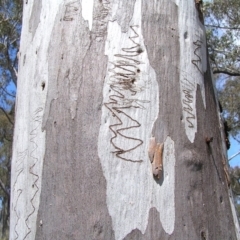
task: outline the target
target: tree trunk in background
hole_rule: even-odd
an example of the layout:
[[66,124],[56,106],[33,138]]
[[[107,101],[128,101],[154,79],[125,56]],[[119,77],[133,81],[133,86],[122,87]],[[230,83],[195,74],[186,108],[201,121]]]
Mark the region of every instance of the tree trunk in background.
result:
[[192,0],[181,1],[177,0],[127,0],[78,0],[74,1],[60,0],[25,1],[19,65],[19,73],[12,171],[10,239],[95,239],[99,240],[118,239],[185,239],[237,239],[239,232],[229,189],[226,175],[226,151],[218,107],[214,92],[207,56],[204,28],[199,18],[198,5]]

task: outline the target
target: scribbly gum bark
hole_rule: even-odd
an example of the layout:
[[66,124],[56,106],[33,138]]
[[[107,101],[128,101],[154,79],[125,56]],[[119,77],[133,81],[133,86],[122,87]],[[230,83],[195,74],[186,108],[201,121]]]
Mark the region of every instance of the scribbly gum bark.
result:
[[[103,239],[134,239],[138,240],[153,239],[238,239],[238,227],[234,212],[226,177],[226,166],[225,146],[221,132],[222,124],[219,117],[206,51],[205,32],[199,16],[198,2],[191,0],[182,1],[178,0],[127,0],[67,0],[43,1],[32,0],[25,3],[21,44],[12,169],[10,239]],[[206,141],[207,137],[213,141]]]

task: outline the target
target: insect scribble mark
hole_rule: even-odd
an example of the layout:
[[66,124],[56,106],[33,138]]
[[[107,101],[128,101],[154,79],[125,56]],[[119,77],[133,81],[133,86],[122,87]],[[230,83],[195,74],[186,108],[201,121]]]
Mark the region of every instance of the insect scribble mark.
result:
[[33,202],[39,190],[37,183],[39,179],[39,175],[34,171],[34,168],[39,160],[38,157],[35,156],[38,146],[35,139],[37,138],[37,133],[38,129],[41,125],[42,117],[41,113],[43,110],[43,108],[39,107],[34,113],[33,121],[35,124],[34,128],[31,130],[30,135],[30,143],[33,147],[32,146],[32,150],[30,153],[30,160],[34,162],[33,163],[30,167],[29,170],[29,172],[35,179],[32,185],[32,188],[36,189],[30,201],[32,207],[32,211],[30,212],[25,220],[25,223],[28,229],[28,231],[24,238],[22,239],[26,239],[27,237],[31,232],[31,230],[28,223],[29,222],[29,218],[32,216],[36,209]]
[[17,192],[18,194],[17,199],[13,208],[16,216],[16,223],[14,227],[14,231],[16,235],[16,236],[15,240],[18,239],[19,235],[17,231],[17,227],[20,217],[16,210],[17,208],[19,198],[23,191],[21,188],[18,188],[16,191],[16,185],[21,174],[22,174],[24,166],[24,159],[27,157],[28,153],[28,149],[27,149],[22,152],[18,152],[17,156],[16,165],[16,169],[17,175],[13,185],[13,192]]
[[199,66],[202,62],[202,60],[199,54],[200,53],[196,53],[201,49],[203,42],[200,40],[196,40],[198,41],[194,41],[193,43],[196,47],[194,51],[194,55],[198,58],[196,59],[191,61],[192,63],[198,70],[202,75],[204,74],[202,70],[201,70]]
[[[135,120],[127,114],[122,110],[120,109],[130,108],[132,107],[139,108],[138,106],[118,107],[111,106],[115,104],[117,105],[118,103],[117,99],[114,98],[124,98],[124,95],[119,92],[120,91],[114,90],[113,86],[109,86],[116,92],[120,95],[112,95],[109,97],[111,101],[103,104],[112,112],[113,116],[114,116],[118,119],[119,123],[113,124],[109,126],[109,129],[113,132],[114,136],[110,139],[111,144],[113,145],[116,150],[112,153],[116,153],[117,157],[122,159],[123,160],[134,162],[142,162],[142,160],[135,160],[127,159],[121,156],[123,154],[127,152],[129,152],[135,149],[140,146],[143,142],[141,139],[129,137],[126,135],[122,133],[122,131],[134,128],[140,127],[142,125],[136,120]],[[118,137],[118,135],[119,135],[127,139],[133,140],[138,142],[138,144],[131,148],[125,150],[117,146],[113,141],[114,139]],[[115,127],[123,125],[123,123],[119,114],[122,114],[135,123],[135,125],[129,127],[121,128],[114,130],[114,126]]]
[[[111,92],[115,92],[109,95],[110,102],[104,103],[105,106],[119,122],[114,124],[109,125],[109,129],[110,129],[114,136],[110,140],[112,146],[117,150],[112,152],[115,153],[117,157],[125,161],[136,162],[140,162],[144,161],[137,159],[137,160],[126,158],[121,155],[134,150],[143,144],[143,142],[141,139],[128,136],[124,132],[131,129],[136,128],[140,128],[141,126],[140,122],[133,118],[123,110],[134,108],[136,109],[139,108],[144,109],[142,104],[150,102],[146,100],[141,100],[129,98],[126,98],[127,91],[129,91],[131,96],[135,96],[139,92],[144,89],[135,84],[137,78],[140,71],[139,67],[137,66],[141,64],[141,62],[135,58],[140,55],[144,51],[140,48],[140,44],[136,42],[136,38],[140,38],[134,28],[139,26],[132,26],[130,27],[134,34],[135,35],[129,38],[133,45],[132,47],[126,48],[122,48],[123,54],[116,54],[114,55],[117,60],[111,63],[113,66],[109,71],[111,75],[109,81]],[[135,142],[134,146],[127,149],[123,149],[113,142],[120,136],[128,140]],[[123,122],[122,118],[125,116],[132,123],[131,126],[123,127]]]
[[70,21],[74,20],[74,16],[78,14],[79,13],[77,13],[79,9],[78,6],[78,1],[73,1],[75,2],[70,2],[65,5],[65,10],[64,14],[63,21]]
[[24,164],[24,159],[27,157],[28,153],[28,149],[24,150],[23,152],[19,152],[17,153],[16,168],[17,176],[13,185],[13,189],[15,190],[18,179],[23,170]]
[[194,84],[190,82],[190,81],[185,78],[184,80],[185,82],[181,81],[184,83],[184,87],[182,91],[183,91],[184,95],[184,99],[182,101],[184,106],[182,110],[186,112],[188,116],[187,115],[186,119],[189,124],[188,127],[191,128],[195,127],[194,126],[191,119],[195,119],[195,115],[191,112],[193,112],[193,109],[190,104],[194,103],[193,102],[193,95],[191,94],[194,90],[195,89]]
[[[131,95],[136,95],[136,93],[142,90],[142,88],[133,83],[135,83],[137,77],[140,70],[138,66],[143,62],[133,58],[139,56],[142,52],[143,51],[140,47],[140,43],[136,43],[135,38],[138,38],[139,36],[135,30],[133,28],[138,26],[130,26],[135,35],[133,37],[129,37],[129,38],[133,44],[133,46],[128,48],[122,48],[122,51],[126,53],[124,54],[115,54],[114,56],[119,59],[115,62],[111,62],[113,66],[113,68],[108,70],[113,74],[110,77],[110,86],[115,86],[113,87],[121,91],[124,90],[128,90],[133,94]],[[138,50],[141,49],[141,51]]]
[[95,15],[94,18],[96,25],[96,30],[93,32],[95,33],[97,37],[104,37],[107,31],[108,15],[109,17],[110,7],[109,8],[110,3],[109,0],[104,0],[106,1],[101,1],[101,5],[100,10],[96,13],[96,17]]
[[16,235],[16,236],[15,240],[18,239],[19,235],[16,228],[17,228],[17,227],[20,217],[17,212],[16,209],[17,203],[18,205],[18,201],[20,197],[20,196],[22,193],[22,189],[19,189],[17,190],[18,194],[16,202],[14,209],[14,211],[17,217],[17,219],[16,223],[14,227],[14,231]]

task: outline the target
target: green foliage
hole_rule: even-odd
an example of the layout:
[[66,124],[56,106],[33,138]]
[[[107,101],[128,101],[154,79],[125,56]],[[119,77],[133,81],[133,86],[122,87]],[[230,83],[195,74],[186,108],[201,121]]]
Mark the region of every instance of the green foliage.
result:
[[221,102],[223,109],[223,115],[227,122],[230,129],[231,134],[234,138],[240,142],[240,113],[240,78],[236,77],[230,77],[225,83],[221,89],[219,89],[219,98]]
[[240,195],[240,167],[234,167],[236,168],[231,168],[230,173],[231,183],[233,191],[235,195]]
[[240,0],[230,0],[226,1],[222,0],[216,0],[214,1],[205,3],[204,7],[205,23],[207,34],[208,50],[213,73],[218,74],[217,77],[219,98],[223,109],[223,116],[226,120],[231,134],[236,140],[240,141],[240,137],[239,133],[240,129],[240,98],[239,94],[240,86],[240,10]]
[[240,167],[230,168],[230,174],[231,184],[234,196],[235,204],[236,209],[239,221],[240,221]]
[[21,24],[22,10],[22,1],[16,0],[0,0],[0,4],[1,8],[0,13],[0,65],[1,79],[1,83],[0,87],[3,89],[7,87],[11,81],[13,82],[16,87],[17,81],[17,53],[19,44],[20,36]]
[[[228,130],[233,137],[240,142],[240,10],[240,0],[216,0],[210,3],[208,1],[204,6],[205,24],[207,32],[208,51],[209,53],[210,61],[213,73],[217,74],[217,82],[219,98],[222,106],[224,119],[227,121]],[[231,185],[234,195],[235,205],[239,221],[240,221],[240,167],[230,168]]]
[[17,54],[19,46],[21,26],[22,10],[22,1],[16,0],[0,0],[0,220],[2,231],[2,239],[7,239],[8,233],[9,218],[10,188],[11,155],[12,149],[13,128],[14,118],[14,113],[15,91],[17,84],[18,61]]
[[208,2],[204,4],[205,25],[207,32],[207,38],[209,54],[213,71],[213,73],[222,73],[234,76],[240,76],[239,64],[240,58],[240,44],[238,41],[240,38],[240,1],[238,0],[216,0],[212,3]]

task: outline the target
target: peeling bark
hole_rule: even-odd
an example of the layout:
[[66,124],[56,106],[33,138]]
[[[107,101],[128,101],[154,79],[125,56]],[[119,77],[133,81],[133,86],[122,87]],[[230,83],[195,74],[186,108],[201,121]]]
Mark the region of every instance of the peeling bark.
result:
[[[231,194],[226,177],[226,149],[223,138],[222,125],[215,96],[206,50],[205,32],[194,1],[165,0],[157,1],[130,0],[126,2],[118,0],[76,0],[36,1],[25,2],[19,64],[19,72],[12,168],[10,239],[154,239],[239,239],[239,230],[231,199]],[[213,141],[206,142],[207,137]],[[162,173],[154,171],[159,168]]]

